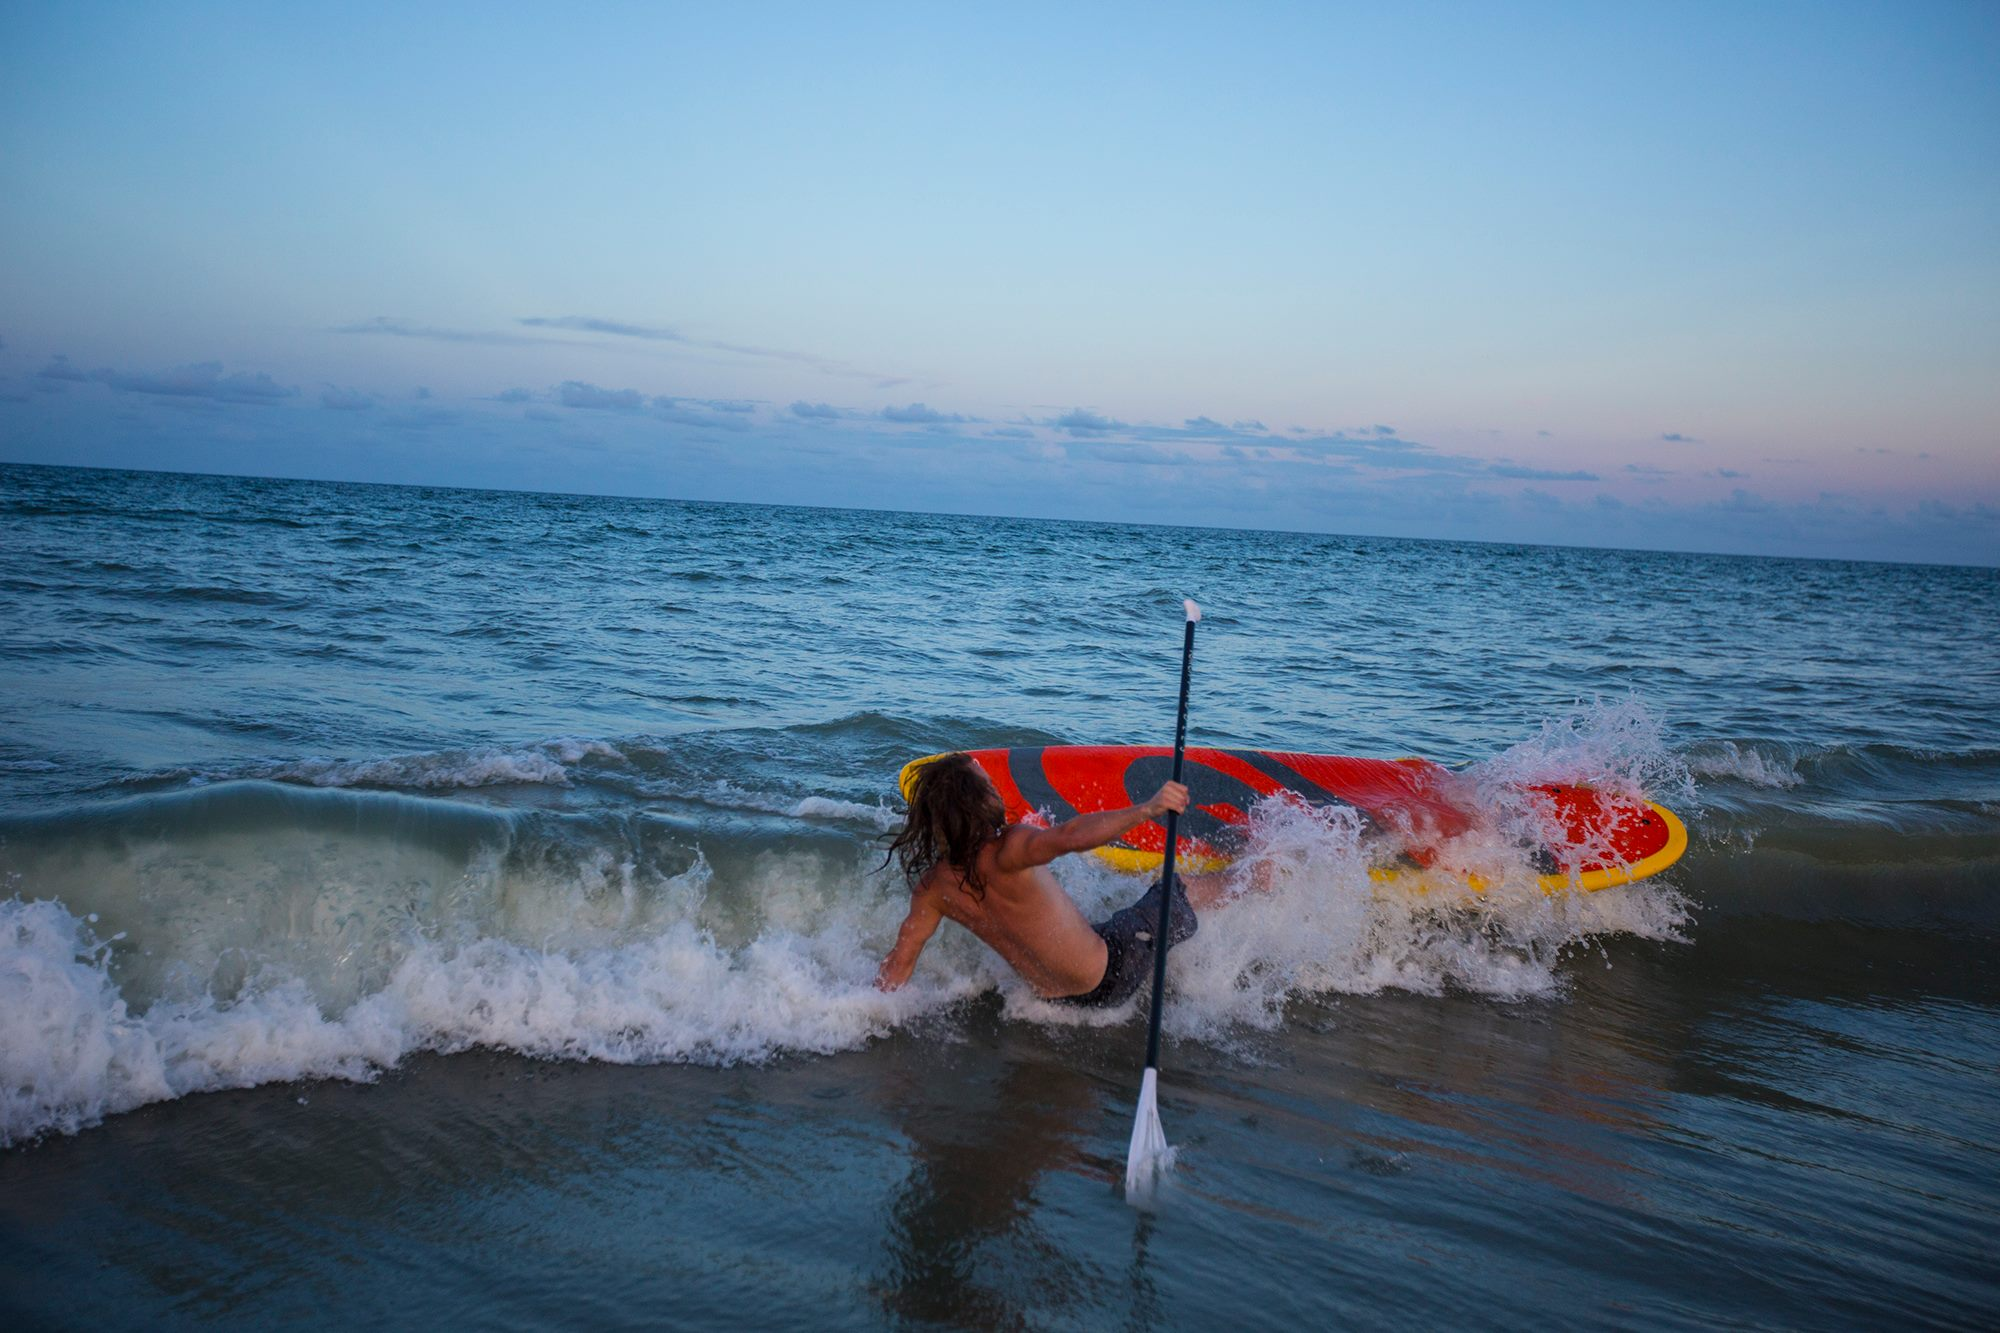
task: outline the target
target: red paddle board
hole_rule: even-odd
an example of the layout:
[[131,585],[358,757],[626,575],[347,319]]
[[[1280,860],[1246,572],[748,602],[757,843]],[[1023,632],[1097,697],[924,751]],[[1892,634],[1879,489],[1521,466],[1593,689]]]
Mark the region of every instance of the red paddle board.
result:
[[[1372,829],[1397,839],[1402,865],[1371,872],[1379,878],[1431,873],[1479,882],[1439,862],[1438,846],[1476,827],[1476,815],[1458,803],[1453,773],[1422,758],[1390,760],[1268,751],[1189,748],[1185,753],[1184,780],[1191,793],[1191,808],[1181,818],[1181,860],[1193,868],[1218,868],[1240,847],[1248,811],[1256,802],[1283,792],[1313,805],[1341,805],[1355,809]],[[1687,847],[1686,828],[1663,806],[1578,786],[1542,785],[1529,788],[1543,826],[1544,845],[1533,852],[1544,890],[1598,889],[1646,878],[1675,864]],[[1172,750],[1156,746],[1051,746],[971,751],[1004,800],[1010,822],[1041,815],[1058,823],[1083,813],[1123,808],[1149,798],[1172,773]],[[1148,821],[1097,853],[1125,870],[1153,871],[1164,858],[1164,826]],[[899,783],[907,799],[916,771],[931,755],[904,766]]]

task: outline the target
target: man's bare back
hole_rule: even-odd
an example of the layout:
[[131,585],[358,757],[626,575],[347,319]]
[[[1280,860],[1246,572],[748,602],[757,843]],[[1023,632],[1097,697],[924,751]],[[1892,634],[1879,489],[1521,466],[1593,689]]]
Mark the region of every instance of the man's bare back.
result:
[[[1007,824],[982,844],[966,872],[940,859],[912,887],[910,907],[895,944],[879,970],[877,985],[888,991],[903,986],[939,922],[948,918],[967,928],[1003,958],[1045,998],[1089,993],[1106,974],[1107,945],[1046,867],[1059,856],[1105,846],[1139,824],[1188,807],[1186,786],[1169,782],[1149,801],[1120,810],[1085,814],[1054,828]],[[976,892],[967,879],[977,879],[982,891]]]

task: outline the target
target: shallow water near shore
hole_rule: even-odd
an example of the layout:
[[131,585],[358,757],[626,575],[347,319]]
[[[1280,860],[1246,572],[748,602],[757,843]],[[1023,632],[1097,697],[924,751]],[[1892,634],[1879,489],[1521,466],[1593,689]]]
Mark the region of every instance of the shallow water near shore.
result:
[[[1162,1323],[1981,1325],[1999,1304],[2000,1149],[2000,574],[1987,570],[1767,560],[0,467],[0,875],[0,1302],[34,1327],[285,1318],[311,1323],[1067,1327]],[[1352,827],[1269,812],[1254,841],[1279,887],[1213,911],[1171,964],[1161,1110],[1180,1165],[1154,1210],[1134,1211],[1118,1191],[1145,1033],[1142,1007],[1086,1017],[1036,1002],[974,940],[946,932],[896,996],[868,984],[900,918],[899,886],[879,865],[903,761],[945,747],[1170,739],[1182,595],[1203,602],[1190,736],[1195,743],[1440,758],[1492,791],[1528,780],[1583,780],[1645,791],[1687,818],[1693,847],[1667,877],[1574,900],[1501,889],[1471,905],[1417,904],[1373,891]],[[1087,911],[1119,906],[1142,887],[1084,860],[1061,870]]]

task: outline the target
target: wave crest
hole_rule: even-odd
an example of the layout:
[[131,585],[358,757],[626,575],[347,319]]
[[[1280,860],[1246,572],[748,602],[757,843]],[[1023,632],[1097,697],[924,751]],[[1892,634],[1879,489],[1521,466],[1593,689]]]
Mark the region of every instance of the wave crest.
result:
[[397,790],[436,791],[510,785],[570,786],[572,767],[589,758],[618,761],[624,758],[618,748],[606,741],[559,738],[533,745],[513,748],[487,747],[419,753],[368,760],[307,759],[259,764],[211,776],[207,780],[259,779],[327,788],[375,788]]

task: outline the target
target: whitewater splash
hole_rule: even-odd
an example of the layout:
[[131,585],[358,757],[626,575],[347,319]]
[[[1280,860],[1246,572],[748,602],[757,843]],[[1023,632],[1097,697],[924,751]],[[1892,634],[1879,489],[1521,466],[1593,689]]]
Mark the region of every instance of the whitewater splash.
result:
[[307,981],[275,965],[260,967],[230,994],[129,1004],[115,973],[120,934],[105,938],[55,901],[0,902],[0,1146],[52,1131],[71,1133],[115,1113],[184,1094],[314,1078],[368,1079],[417,1051],[449,1053],[482,1046],[537,1057],[631,1063],[754,1063],[792,1052],[830,1053],[854,1047],[992,984],[978,969],[943,969],[892,995],[874,989],[870,938],[892,927],[845,917],[811,933],[772,928],[742,947],[729,947],[692,921],[681,920],[628,945],[597,948],[540,947],[488,936],[450,945],[416,935],[408,938],[381,986],[333,1013]]
[[[190,1093],[316,1078],[368,1079],[415,1053],[487,1048],[552,1059],[724,1065],[851,1050],[974,995],[999,990],[1010,1016],[1046,1024],[1119,1024],[1136,1011],[1089,1012],[1040,1002],[979,943],[956,929],[935,938],[908,988],[886,995],[871,984],[905,905],[870,833],[888,821],[886,807],[830,798],[741,795],[741,808],[790,818],[789,831],[712,829],[652,815],[499,810],[429,797],[352,789],[391,770],[357,765],[294,775],[295,786],[225,781],[66,817],[8,840],[12,901],[0,902],[0,1144],[78,1130],[124,1110]],[[1677,780],[1640,711],[1596,709],[1459,776],[1495,813],[1454,855],[1488,881],[1483,894],[1420,892],[1370,880],[1383,855],[1351,813],[1269,801],[1254,812],[1247,850],[1228,872],[1231,895],[1171,957],[1167,1031],[1186,1040],[1279,1026],[1297,996],[1461,990],[1508,1001],[1561,994],[1561,962],[1576,946],[1612,934],[1677,939],[1688,905],[1659,881],[1591,894],[1543,894],[1526,848],[1524,782],[1589,779],[1614,787]],[[1059,878],[1093,920],[1126,905],[1144,885],[1088,856],[1058,863]],[[457,755],[400,774],[413,788],[432,790],[441,771],[473,776]],[[564,742],[547,757],[585,758],[590,743]]]
[[[1495,759],[1455,774],[1464,807],[1482,814],[1475,828],[1442,844],[1441,859],[1478,877],[1476,890],[1461,875],[1375,877],[1395,862],[1395,846],[1373,835],[1355,811],[1267,798],[1251,810],[1247,846],[1224,874],[1229,898],[1204,916],[1198,935],[1169,955],[1170,1005],[1163,1025],[1176,1036],[1215,1039],[1238,1027],[1276,1028],[1295,997],[1404,990],[1429,995],[1456,990],[1508,1001],[1560,996],[1564,988],[1560,964],[1579,947],[1615,934],[1678,942],[1691,919],[1691,904],[1660,879],[1593,893],[1547,893],[1533,852],[1550,836],[1549,815],[1528,789],[1537,783],[1592,780],[1601,788],[1638,796],[1642,780],[1685,776],[1661,748],[1642,709],[1619,706],[1588,710]],[[1110,911],[1133,895],[1132,882],[1080,857],[1064,881],[1090,916]],[[1011,978],[1001,983],[1011,1007],[1042,1022],[1121,1022],[1137,1005],[1106,1016],[1047,1004]],[[1586,845],[1573,849],[1579,860],[1605,852]]]

